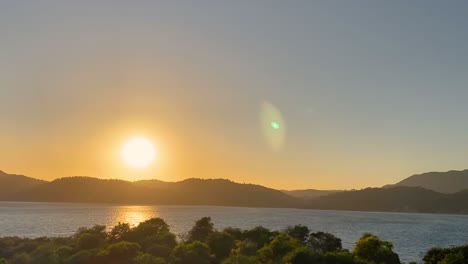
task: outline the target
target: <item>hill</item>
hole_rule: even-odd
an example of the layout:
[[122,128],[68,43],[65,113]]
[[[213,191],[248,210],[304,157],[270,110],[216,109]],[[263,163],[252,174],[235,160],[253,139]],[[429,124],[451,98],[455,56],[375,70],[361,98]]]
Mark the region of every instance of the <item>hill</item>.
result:
[[376,211],[399,212],[432,213],[447,213],[464,214],[468,213],[468,191],[464,191],[451,194],[444,194],[418,187],[398,187],[380,188],[370,188],[354,191],[346,191],[319,197],[310,201],[306,207],[316,209],[348,210],[355,211]]
[[438,192],[445,193],[453,193],[458,192],[464,190],[468,190],[468,170],[464,170],[462,171],[434,172],[419,174],[411,176],[393,185],[386,186],[386,187],[393,186],[399,186],[420,187]]
[[291,196],[298,198],[307,199],[311,199],[330,194],[339,192],[341,191],[335,190],[323,190],[309,189],[306,189],[302,190],[283,190],[281,191]]
[[45,181],[40,180],[28,177],[22,175],[8,174],[0,170],[0,199],[4,199],[15,193],[22,192],[29,190],[34,187],[43,183],[45,183]]
[[255,207],[293,207],[299,204],[297,199],[276,190],[257,185],[236,183],[228,180],[218,179],[188,179],[183,181],[170,183],[155,180],[132,182],[120,180],[111,180],[86,177],[67,177],[48,182],[44,182],[27,189],[22,189],[2,196],[2,200],[19,201],[58,202],[80,202],[103,203],[128,203],[151,204],[196,205],[236,206]]
[[222,206],[299,208],[345,210],[374,211],[437,213],[453,213],[468,214],[468,190],[451,193],[442,193],[420,187],[395,186],[384,188],[369,188],[361,190],[345,191],[321,191],[313,190],[291,191],[291,196],[281,191],[254,184],[241,184],[223,179],[198,179],[192,178],[177,182],[167,182],[156,180],[148,180],[132,182],[123,180],[103,179],[88,177],[70,177],[62,178],[49,182],[35,179],[20,175],[14,175],[0,172],[0,200],[7,201],[56,202],[109,203],[144,204],[175,205],[203,205]]

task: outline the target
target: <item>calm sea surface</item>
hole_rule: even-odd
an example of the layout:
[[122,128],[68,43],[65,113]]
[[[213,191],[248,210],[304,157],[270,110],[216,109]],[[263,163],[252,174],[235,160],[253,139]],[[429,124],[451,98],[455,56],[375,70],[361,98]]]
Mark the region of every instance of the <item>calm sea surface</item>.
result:
[[172,231],[177,234],[184,234],[192,227],[194,222],[204,216],[211,216],[216,228],[221,229],[225,227],[238,227],[244,229],[250,228],[260,225],[268,228],[280,230],[290,225],[302,224],[306,225],[314,231],[324,231],[329,232],[341,238],[345,248],[352,248],[356,240],[365,232],[370,232],[394,243],[395,250],[403,261],[420,261],[425,251],[431,247],[438,246],[445,247],[455,245],[468,244],[468,216],[369,212],[330,211],[291,209],[248,208],[226,207],[194,206],[138,206],[95,204],[37,203],[0,202],[0,236],[38,237],[43,236],[61,236],[70,235],[80,227],[89,227],[95,224],[101,224],[110,227],[120,222],[127,222],[133,225],[153,217],[163,217],[170,226]]

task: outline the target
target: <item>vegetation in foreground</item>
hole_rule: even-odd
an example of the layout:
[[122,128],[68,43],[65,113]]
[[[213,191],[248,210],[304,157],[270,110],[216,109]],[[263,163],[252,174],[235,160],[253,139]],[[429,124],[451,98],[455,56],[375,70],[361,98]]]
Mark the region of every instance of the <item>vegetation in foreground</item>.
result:
[[[141,223],[133,228],[125,223],[120,223],[107,232],[105,226],[97,225],[91,228],[81,228],[71,237],[44,237],[35,239],[12,237],[0,237],[0,264],[165,264],[244,264],[263,263],[267,264],[282,263],[300,264],[305,263],[332,264],[372,264],[382,263],[389,264],[400,263],[398,255],[394,252],[392,242],[383,241],[376,236],[366,233],[357,241],[352,251],[342,248],[341,240],[332,234],[321,232],[312,233],[308,227],[300,225],[289,227],[282,231],[272,231],[260,226],[247,230],[228,228],[221,230],[215,230],[210,217],[204,217],[196,222],[185,238],[178,241],[162,218],[154,218]],[[467,246],[444,249],[435,248],[428,251],[423,261],[429,264],[441,263],[445,264],[468,263],[468,244]]]

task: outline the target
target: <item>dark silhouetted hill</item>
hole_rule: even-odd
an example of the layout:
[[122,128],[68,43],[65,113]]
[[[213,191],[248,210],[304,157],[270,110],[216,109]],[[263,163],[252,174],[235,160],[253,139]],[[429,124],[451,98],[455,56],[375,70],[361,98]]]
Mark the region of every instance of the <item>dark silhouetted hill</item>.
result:
[[398,187],[380,188],[370,188],[354,191],[346,191],[319,197],[308,202],[307,208],[320,209],[344,210],[359,211],[376,211],[399,212],[434,213],[447,213],[464,214],[468,213],[468,191],[464,191],[451,194],[444,194],[418,187]]
[[[157,180],[148,180],[132,182],[122,180],[102,179],[87,177],[71,177],[61,178],[50,182],[38,180],[24,176],[7,174],[2,172],[0,176],[0,200],[7,201],[56,202],[111,203],[173,205],[203,205],[253,207],[283,207],[340,210],[375,211],[468,214],[468,190],[452,193],[442,193],[418,187],[397,186],[384,188],[369,188],[361,190],[345,191],[330,193],[318,192],[319,196],[313,197],[298,198],[280,191],[253,184],[241,184],[223,179],[189,179],[177,182],[165,182]],[[315,191],[306,190],[305,192],[314,193]]]
[[161,204],[180,205],[206,205],[229,206],[262,207],[293,207],[298,205],[298,200],[279,191],[261,186],[248,184],[239,184],[228,180],[218,179],[190,179],[172,183],[152,180],[133,182],[118,180],[99,179],[88,177],[69,177],[57,179],[51,182],[43,182],[28,189],[22,189],[17,192],[12,192],[8,195],[3,196],[2,200],[19,201],[60,202],[119,203]]
[[0,199],[4,199],[15,193],[22,192],[29,190],[33,187],[46,182],[44,181],[28,177],[22,175],[8,174],[0,170]]
[[461,171],[434,172],[419,174],[411,176],[401,181],[394,185],[388,185],[385,187],[394,186],[399,186],[420,187],[438,192],[445,193],[453,193],[458,192],[464,190],[468,190],[468,170]]
[[237,206],[250,206],[273,207],[293,207],[298,205],[299,200],[279,191],[258,185],[248,184],[241,184],[233,182],[229,180],[221,179],[197,179],[193,178],[177,182],[171,183],[156,181],[143,181],[135,182],[137,185],[156,189],[160,191],[170,193],[173,198],[170,202],[182,203],[191,205],[200,204],[208,205]]
[[334,190],[323,190],[309,189],[305,189],[303,190],[283,190],[281,191],[291,196],[298,198],[307,199],[311,199],[330,194],[340,192],[342,191]]

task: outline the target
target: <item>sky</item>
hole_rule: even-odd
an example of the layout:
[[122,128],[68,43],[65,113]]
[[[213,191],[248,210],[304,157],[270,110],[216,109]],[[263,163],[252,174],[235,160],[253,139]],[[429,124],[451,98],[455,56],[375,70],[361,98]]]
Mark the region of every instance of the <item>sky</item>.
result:
[[[397,182],[413,174],[431,171],[461,170],[467,168],[468,126],[468,49],[468,3],[464,1],[334,1],[45,1],[1,1],[0,9],[0,170],[49,180],[61,177],[79,175],[130,180],[154,178],[167,181],[176,181],[188,178],[228,178],[239,183],[253,183],[281,189],[355,189]],[[119,151],[129,138],[143,136],[157,147],[157,160],[147,168],[132,168],[120,159]]]

